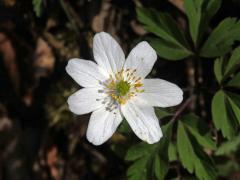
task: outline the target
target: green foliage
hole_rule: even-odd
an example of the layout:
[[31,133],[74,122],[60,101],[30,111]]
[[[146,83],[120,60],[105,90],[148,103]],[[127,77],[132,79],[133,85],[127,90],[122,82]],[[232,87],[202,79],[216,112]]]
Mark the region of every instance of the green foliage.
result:
[[234,73],[239,66],[240,64],[240,47],[237,48],[233,51],[231,56],[229,60],[228,61],[227,65],[224,72],[224,76],[228,76],[232,73]]
[[232,111],[238,121],[239,125],[240,123],[240,96],[237,94],[229,92],[227,92],[228,98],[228,100],[230,104],[229,103],[231,110],[232,108]]
[[156,51],[159,56],[165,58],[165,59],[176,60],[180,60],[189,56],[190,55],[189,51],[186,51],[181,48],[182,47],[177,46],[172,43],[170,43],[162,39],[158,38],[150,38],[149,40],[151,45]]
[[237,40],[240,40],[240,33],[239,35],[240,27],[240,22],[235,18],[226,18],[215,28],[206,41],[203,46],[200,53],[201,53],[201,56],[206,57],[215,57],[224,55],[230,51],[234,42]]
[[240,73],[237,73],[227,84],[227,86],[233,87],[240,88]]
[[168,172],[169,164],[168,156],[165,155],[168,153],[168,148],[172,132],[172,123],[170,123],[162,127],[163,132],[164,136],[162,138],[159,142],[159,143],[151,145],[145,143],[141,143],[131,147],[128,151],[126,156],[125,159],[129,161],[134,161],[132,165],[128,168],[127,175],[129,180],[143,180],[154,179],[163,180],[167,172]]
[[[201,133],[201,131],[196,125],[198,121],[199,121],[197,117],[193,115],[189,115],[182,118],[183,120],[178,122],[177,135],[177,148],[179,155],[180,160],[184,167],[191,173],[195,172],[196,176],[200,179],[207,180],[211,179],[215,179],[216,172],[215,171],[214,165],[212,161],[204,151],[202,150],[201,146],[204,147],[208,147],[215,148],[215,146],[212,140],[209,135],[205,135]],[[202,123],[198,124],[201,125]]]
[[209,128],[207,124],[197,116],[193,114],[189,114],[189,115],[184,116],[181,120],[185,127],[188,131],[196,140],[201,146],[212,150],[216,149],[216,145],[211,136],[208,130]]
[[35,13],[37,17],[40,17],[42,13],[42,0],[32,0],[33,8]]
[[214,66],[214,70],[215,76],[219,84],[221,84],[221,82],[223,78],[223,74],[222,70],[223,64],[223,58],[219,58],[215,60]]
[[177,151],[176,144],[172,142],[170,142],[168,150],[168,156],[170,161],[174,161],[178,159],[177,156]]
[[192,54],[189,49],[188,51],[188,44],[182,32],[179,28],[174,20],[168,15],[164,13],[157,12],[157,11],[153,9],[143,8],[137,8],[137,16],[139,21],[143,24],[145,29],[150,32],[156,35],[158,38],[151,39],[151,44],[156,50],[159,55],[160,56],[169,59],[174,60],[178,60],[186,57]]
[[169,112],[162,108],[156,107],[155,110],[155,112],[158,118],[160,119],[161,117],[161,119],[167,117],[167,116],[171,116],[171,114]]
[[217,155],[222,155],[231,154],[233,152],[237,151],[240,147],[240,133],[239,135],[235,137],[230,141],[229,141],[222,143],[215,153]]
[[[224,83],[224,82],[227,78],[228,80],[227,84],[225,83],[228,86],[234,86],[238,87],[239,85],[239,73],[235,76],[232,77],[231,75],[234,74],[239,67],[240,63],[240,47],[237,47],[232,53],[229,59],[228,59],[221,57],[215,60],[214,67],[214,71],[216,78],[219,83],[220,84]],[[229,78],[233,78],[230,80],[229,82]]]
[[235,91],[231,92],[231,87],[240,88],[240,77],[239,73],[235,74],[239,67],[240,61],[240,49],[238,46],[232,53],[229,59],[224,58],[222,57],[215,60],[214,69],[215,75],[217,79],[219,84],[224,87],[228,88],[228,90],[219,90],[213,98],[212,103],[212,114],[214,123],[216,128],[222,131],[224,137],[229,139],[233,138],[237,128],[237,120],[240,125],[240,97]]
[[229,106],[226,94],[221,90],[219,90],[215,95],[213,98],[212,103],[212,115],[214,124],[217,129],[222,131],[223,136],[229,139],[230,139],[234,136],[236,129],[236,125],[235,121],[231,117]]
[[220,0],[184,0],[184,7],[186,14],[188,18],[189,24],[190,33],[193,41],[196,46],[199,39],[202,35],[205,30],[206,26],[208,23],[208,22],[215,14],[218,10],[220,6],[221,2]]

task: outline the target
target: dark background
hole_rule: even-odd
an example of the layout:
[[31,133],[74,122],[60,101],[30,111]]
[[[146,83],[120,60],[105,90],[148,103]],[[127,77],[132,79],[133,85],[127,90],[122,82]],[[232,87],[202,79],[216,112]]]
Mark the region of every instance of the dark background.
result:
[[[140,41],[145,39],[149,35],[136,20],[135,7],[140,3],[145,7],[152,7],[170,13],[179,23],[182,28],[186,27],[185,15],[182,11],[182,0],[147,0],[143,1],[137,0],[68,0],[43,0],[40,16],[37,16],[31,1],[1,0],[0,5],[0,179],[6,180],[63,179],[71,180],[86,179],[126,179],[126,170],[128,166],[123,157],[127,148],[133,141],[137,141],[135,137],[126,137],[117,132],[111,140],[101,146],[94,146],[87,142],[85,135],[89,115],[81,116],[75,116],[68,110],[66,102],[67,97],[79,88],[65,72],[66,63],[70,58],[77,57],[85,59],[92,59],[92,38],[96,32],[106,31],[116,38],[123,48],[126,54]],[[158,77],[175,83],[185,90],[186,94],[191,86],[191,65],[187,60],[173,62],[159,58],[151,75],[153,77]],[[229,16],[240,17],[240,3],[236,0],[224,0],[220,10],[210,24],[213,28],[224,18]],[[212,61],[207,60],[203,62],[203,76],[206,87],[215,82],[212,70]],[[205,106],[210,106],[210,99]],[[205,95],[211,98],[212,93]]]

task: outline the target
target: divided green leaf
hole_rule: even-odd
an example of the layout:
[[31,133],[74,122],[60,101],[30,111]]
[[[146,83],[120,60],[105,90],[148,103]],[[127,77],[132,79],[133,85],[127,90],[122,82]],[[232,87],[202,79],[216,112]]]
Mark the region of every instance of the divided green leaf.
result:
[[199,141],[197,141],[196,134],[193,134],[196,136],[191,136],[194,135],[189,133],[191,133],[184,123],[184,122],[180,121],[178,122],[177,137],[177,147],[179,155],[180,160],[184,167],[191,173],[195,172],[196,176],[200,179],[204,180],[215,179],[216,172],[215,171],[214,165],[212,161],[204,152],[199,144]]
[[153,48],[154,48],[159,56],[165,58],[165,59],[174,60],[180,60],[185,58],[191,55],[192,54],[188,51],[182,49],[184,48],[177,46],[177,45],[164,40],[160,38],[150,38],[150,43]]
[[185,125],[184,126],[188,131],[196,140],[202,147],[210,149],[216,149],[216,145],[212,138],[210,133],[208,130],[209,128],[207,124],[197,116],[193,114],[189,114],[181,118],[181,122]]
[[[137,8],[137,17],[140,22],[144,25],[144,27],[147,31],[152,33],[159,37],[157,40],[155,39],[152,40],[152,44],[160,56],[169,59],[174,60],[178,60],[188,56],[192,54],[191,53],[188,49],[188,44],[182,32],[179,28],[174,20],[168,15],[164,13],[157,12],[157,11],[153,9],[143,8]],[[172,49],[176,49],[174,55],[171,55],[170,50]]]
[[231,50],[233,44],[236,40],[240,40],[240,32],[239,34],[240,28],[240,21],[239,21],[235,18],[226,18],[214,29],[204,44],[201,50],[201,56],[206,57],[210,57],[208,58],[215,57],[224,55],[227,53]]
[[240,62],[240,47],[237,48],[233,51],[231,56],[229,60],[225,69],[224,76],[230,75],[232,73],[238,68],[239,68]]
[[190,33],[193,41],[196,46],[198,42],[204,32],[209,21],[215,14],[218,10],[220,7],[221,1],[219,0],[184,0],[184,7],[186,14],[188,18],[189,24]]
[[221,90],[219,90],[214,96],[212,102],[212,115],[214,124],[216,128],[222,132],[223,136],[229,139],[230,139],[234,136],[236,128],[236,123],[234,119],[232,118],[231,117],[230,106],[228,102],[227,104],[227,97],[223,91]]
[[172,124],[170,123],[162,127],[163,133],[164,135],[159,143],[151,145],[145,143],[141,143],[131,147],[128,151],[126,156],[125,159],[130,161],[134,161],[132,165],[128,168],[127,175],[129,180],[146,180],[155,178],[159,180],[163,180],[165,176],[168,171],[169,165],[168,156],[165,155],[168,153],[168,148],[171,136],[172,128]]

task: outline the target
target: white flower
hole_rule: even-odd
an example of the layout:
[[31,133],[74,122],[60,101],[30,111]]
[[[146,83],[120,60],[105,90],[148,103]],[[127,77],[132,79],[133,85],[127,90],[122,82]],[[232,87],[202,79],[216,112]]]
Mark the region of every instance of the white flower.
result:
[[80,115],[92,112],[88,126],[87,133],[87,139],[95,145],[100,145],[109,139],[122,121],[124,116],[132,129],[139,138],[151,144],[159,141],[162,136],[162,132],[160,128],[158,119],[155,114],[153,106],[162,107],[167,107],[179,104],[183,98],[183,91],[176,85],[161,79],[143,79],[150,73],[157,58],[156,53],[148,43],[144,41],[139,43],[130,53],[126,60],[123,51],[117,42],[107,33],[102,32],[95,35],[93,42],[93,54],[97,64],[89,60],[75,59],[70,60],[66,68],[67,73],[81,86],[84,87],[69,97],[68,102],[70,110],[74,113]]

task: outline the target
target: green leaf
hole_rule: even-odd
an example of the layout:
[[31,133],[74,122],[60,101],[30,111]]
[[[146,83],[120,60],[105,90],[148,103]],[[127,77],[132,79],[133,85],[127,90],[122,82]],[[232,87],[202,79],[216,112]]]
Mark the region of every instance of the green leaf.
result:
[[223,77],[222,66],[223,62],[223,58],[219,58],[215,60],[214,65],[214,70],[215,76],[219,84],[221,83]]
[[228,62],[225,70],[224,75],[229,74],[234,72],[234,70],[240,66],[238,66],[240,63],[240,47],[239,47],[235,49],[232,54]]
[[154,169],[155,175],[158,180],[163,180],[169,167],[168,167],[169,165],[168,164],[165,160],[161,159],[161,158],[158,154],[154,159]]
[[228,100],[232,109],[233,112],[236,118],[240,125],[240,96],[236,94],[228,92],[227,91],[228,99]]
[[151,179],[154,177],[160,180],[163,180],[165,176],[168,171],[169,166],[168,163],[168,156],[166,156],[167,153],[170,140],[172,131],[172,123],[170,123],[162,127],[163,133],[166,136],[163,136],[161,140],[157,143],[152,145],[144,143],[141,143],[130,148],[127,153],[127,154],[125,158],[127,160],[135,161],[134,162],[129,168],[127,172],[128,179],[133,180],[139,180],[137,179],[146,180]]
[[227,84],[227,86],[235,87],[240,88],[240,72],[236,74]]
[[169,161],[173,161],[177,160],[177,153],[176,144],[175,144],[171,142],[170,142],[168,150],[168,153]]
[[32,0],[33,8],[37,17],[40,17],[42,12],[42,0]]
[[187,132],[186,132],[184,127],[182,123],[179,121],[178,125],[177,136],[177,147],[180,159],[184,167],[191,173],[193,173],[194,169],[194,160],[196,159],[195,154],[194,154],[192,145],[188,138]]
[[129,125],[125,119],[123,121],[117,130],[119,132],[123,134],[130,135],[128,134],[132,133],[132,131]]
[[[138,19],[144,26],[144,27],[147,31],[152,33],[159,37],[160,38],[157,42],[154,38],[153,43],[155,47],[157,47],[159,55],[164,58],[174,60],[183,58],[182,57],[181,52],[186,55],[183,56],[186,57],[190,55],[191,53],[188,49],[188,44],[182,32],[178,27],[175,21],[168,15],[163,13],[157,12],[157,11],[153,9],[143,8],[137,8],[137,15]],[[169,56],[172,55],[168,52],[172,49],[176,49],[175,54],[174,56]],[[181,56],[178,57],[179,53]]]
[[211,136],[209,132],[208,131],[209,128],[207,124],[197,116],[193,114],[188,114],[190,115],[183,116],[181,119],[181,121],[186,129],[188,130],[200,145],[206,148],[213,149],[213,150],[216,149],[216,145]]
[[145,155],[148,155],[149,153],[150,152],[157,147],[155,146],[157,145],[150,145],[144,142],[140,143],[131,147],[127,152],[125,159],[125,160],[129,160],[130,161],[138,159]]
[[239,172],[240,168],[239,163],[236,161],[229,161],[225,162],[225,160],[222,164],[218,164],[217,166],[218,172],[218,176],[222,176],[220,177],[224,176],[227,177],[227,180],[229,176],[230,178],[230,174],[231,175],[235,172]]
[[155,107],[154,110],[155,108],[155,112],[158,118],[161,119],[168,116],[171,116],[171,114],[164,109],[163,108]]
[[155,49],[158,55],[163,58],[170,60],[180,60],[185,58],[191,55],[191,52],[176,45],[172,43],[171,43],[159,38],[151,38],[150,41],[151,46]]
[[240,145],[240,133],[239,135],[233,138],[232,140],[222,143],[215,153],[217,155],[227,155],[233,153],[231,152],[235,152],[239,149]]
[[177,138],[177,150],[178,148],[179,157],[184,167],[191,173],[195,172],[196,176],[200,179],[207,180],[211,179],[215,179],[215,171],[214,166],[211,160],[201,149],[201,148],[187,132],[187,131],[184,126],[184,124],[180,121],[178,121]]
[[201,13],[202,13],[201,9],[203,1],[204,0],[184,0],[184,8],[187,15],[189,21],[189,25],[190,33],[194,43],[196,44],[198,38],[199,32],[199,27],[201,19]]
[[223,91],[219,90],[214,96],[212,102],[212,115],[214,124],[216,128],[222,132],[223,136],[229,139],[230,139],[234,136],[235,132],[235,124],[234,119],[230,118],[229,114],[228,109],[229,108],[226,103],[226,96]]
[[186,14],[188,18],[189,24],[190,33],[193,41],[196,46],[199,39],[200,39],[205,30],[207,25],[208,25],[209,21],[215,14],[218,10],[220,6],[221,2],[220,0],[184,0],[184,7]]
[[208,58],[220,56],[224,55],[230,51],[234,42],[235,41],[240,39],[240,33],[239,35],[240,27],[240,22],[235,18],[226,18],[214,29],[203,46],[200,53],[202,57],[210,57]]
[[136,161],[131,165],[127,171],[128,180],[147,180],[147,169],[148,157],[144,157]]

